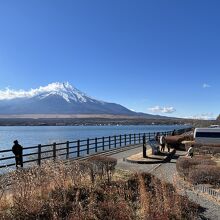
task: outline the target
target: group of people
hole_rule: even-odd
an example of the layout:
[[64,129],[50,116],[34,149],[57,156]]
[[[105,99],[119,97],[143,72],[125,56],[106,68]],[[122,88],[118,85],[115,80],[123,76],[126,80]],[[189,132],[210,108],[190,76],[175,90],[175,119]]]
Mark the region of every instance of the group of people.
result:
[[166,140],[164,135],[159,135],[159,132],[157,133],[155,138],[158,143],[159,143],[160,147],[160,151],[163,152],[165,151],[165,145],[167,148],[168,152],[170,152],[170,148],[169,144],[166,143]]
[[[156,135],[155,139],[158,143],[160,146],[160,151],[163,152],[165,151],[165,146],[167,147],[167,151],[170,152],[170,146],[167,142],[166,144],[166,140],[164,135],[160,135],[159,131]],[[188,150],[186,155],[187,157],[191,157],[191,159],[194,155],[194,145],[191,145]],[[175,134],[175,129],[172,133],[172,136],[176,135]]]

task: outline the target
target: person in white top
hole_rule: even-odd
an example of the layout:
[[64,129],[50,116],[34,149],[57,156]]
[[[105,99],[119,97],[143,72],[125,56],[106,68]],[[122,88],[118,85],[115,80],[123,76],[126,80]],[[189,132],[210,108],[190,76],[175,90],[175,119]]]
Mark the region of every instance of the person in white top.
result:
[[194,155],[194,145],[191,145],[189,149],[188,148],[188,152],[187,156],[190,156],[192,158]]
[[161,148],[161,152],[164,152],[165,148],[165,136],[163,135],[161,136],[160,137],[160,142]]

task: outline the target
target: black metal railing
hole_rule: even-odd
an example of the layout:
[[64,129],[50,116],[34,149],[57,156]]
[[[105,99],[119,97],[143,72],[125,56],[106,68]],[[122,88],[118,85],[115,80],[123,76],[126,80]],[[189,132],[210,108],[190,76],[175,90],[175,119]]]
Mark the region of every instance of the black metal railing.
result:
[[[26,147],[23,148],[23,164],[37,163],[40,167],[42,160],[52,159],[55,161],[57,158],[62,159],[74,159],[85,156],[108,150],[114,149],[141,144],[143,143],[143,136],[146,141],[154,138],[157,133],[161,135],[169,135],[174,131],[168,131],[164,132],[152,132],[145,133],[127,134],[111,136],[107,136],[96,138],[91,138],[80,140],[69,141],[60,143],[56,143],[43,145],[40,144],[36,146]],[[0,150],[0,168],[3,168],[15,166],[14,156],[11,149],[9,150]],[[176,134],[181,134],[187,132],[191,130],[191,127],[186,129],[182,129],[176,130]]]

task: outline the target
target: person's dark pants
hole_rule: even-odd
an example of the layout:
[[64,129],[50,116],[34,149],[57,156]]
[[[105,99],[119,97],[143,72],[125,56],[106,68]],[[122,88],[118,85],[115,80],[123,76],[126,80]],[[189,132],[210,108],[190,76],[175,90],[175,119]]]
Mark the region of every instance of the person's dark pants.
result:
[[23,168],[23,159],[22,155],[16,155],[15,158],[16,166],[17,168],[19,164],[21,168],[22,166]]
[[161,151],[164,152],[165,148],[165,144],[161,144]]

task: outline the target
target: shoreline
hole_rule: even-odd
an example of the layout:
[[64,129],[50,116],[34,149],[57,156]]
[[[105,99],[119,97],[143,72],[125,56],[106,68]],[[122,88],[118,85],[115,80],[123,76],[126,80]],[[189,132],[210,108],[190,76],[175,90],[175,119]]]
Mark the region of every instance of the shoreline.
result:
[[56,114],[50,114],[46,115],[40,114],[18,115],[0,115],[0,126],[108,126],[112,126],[119,125],[117,126],[128,125],[187,125],[197,127],[204,127],[209,126],[213,124],[220,124],[214,120],[207,120],[191,119],[179,118],[159,117],[155,116],[154,118],[150,118],[142,116],[120,115],[96,114],[64,114],[60,115]]
[[25,118],[10,118],[4,119],[0,118],[0,126],[108,126],[139,125],[187,125],[191,126],[193,124],[189,123],[184,122],[186,121],[180,120],[170,120],[141,119],[143,118],[135,119],[130,119],[124,118],[120,119],[102,118],[76,118],[72,119],[68,118],[58,118],[60,119],[55,118],[45,119],[46,118],[41,119]]

